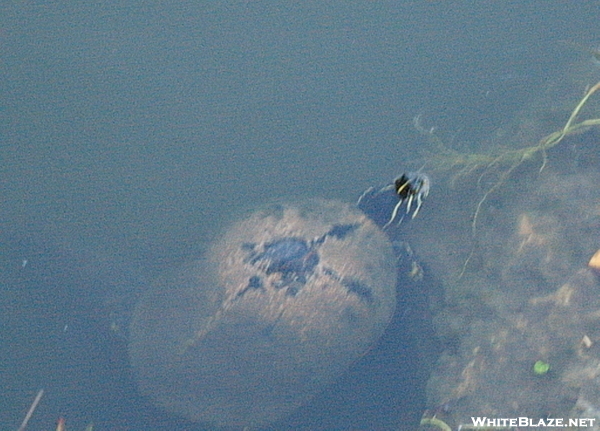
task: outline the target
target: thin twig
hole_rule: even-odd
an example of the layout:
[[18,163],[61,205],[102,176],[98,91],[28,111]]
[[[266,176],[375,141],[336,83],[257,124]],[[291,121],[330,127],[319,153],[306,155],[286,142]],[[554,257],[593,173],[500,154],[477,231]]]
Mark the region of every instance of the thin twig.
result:
[[18,431],[24,431],[37,406],[39,403],[44,393],[44,389],[40,389],[37,394],[26,415],[21,425],[18,429]]

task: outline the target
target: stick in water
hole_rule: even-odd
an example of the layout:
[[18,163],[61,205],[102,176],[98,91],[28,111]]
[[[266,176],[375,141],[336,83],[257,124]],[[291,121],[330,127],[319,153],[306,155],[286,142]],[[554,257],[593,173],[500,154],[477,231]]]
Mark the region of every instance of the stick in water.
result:
[[34,412],[42,397],[44,392],[44,389],[40,389],[37,394],[24,419],[21,425],[18,429],[18,431],[24,431],[28,423]]

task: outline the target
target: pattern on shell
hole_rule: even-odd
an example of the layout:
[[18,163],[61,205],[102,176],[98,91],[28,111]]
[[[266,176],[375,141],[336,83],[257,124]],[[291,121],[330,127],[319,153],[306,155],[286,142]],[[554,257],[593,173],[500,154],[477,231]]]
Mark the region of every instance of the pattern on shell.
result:
[[284,237],[263,243],[244,243],[241,248],[248,254],[244,261],[253,266],[259,274],[250,277],[245,288],[238,292],[238,296],[243,296],[247,291],[258,289],[273,288],[277,290],[285,289],[286,295],[295,296],[315,274],[328,276],[339,282],[351,292],[370,304],[373,300],[373,294],[370,288],[354,278],[340,276],[333,268],[323,267],[319,270],[320,256],[320,248],[327,238],[343,239],[358,228],[360,224],[343,224],[335,225],[326,233],[310,241],[300,237]]

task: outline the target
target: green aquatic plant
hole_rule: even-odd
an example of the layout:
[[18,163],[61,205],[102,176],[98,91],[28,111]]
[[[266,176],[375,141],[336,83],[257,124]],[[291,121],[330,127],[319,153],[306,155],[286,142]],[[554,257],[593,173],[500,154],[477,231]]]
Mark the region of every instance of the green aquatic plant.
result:
[[533,371],[535,375],[541,376],[547,374],[551,367],[550,364],[541,360],[539,360],[534,363],[533,367]]
[[581,132],[593,126],[600,126],[600,118],[594,118],[576,122],[578,116],[582,109],[593,94],[600,89],[600,81],[586,91],[584,96],[575,107],[563,128],[550,134],[543,138],[535,145],[527,147],[511,149],[507,148],[501,148],[495,149],[488,153],[464,153],[447,147],[439,137],[434,133],[434,129],[427,130],[421,126],[418,117],[414,120],[416,129],[426,135],[433,147],[428,162],[434,169],[449,171],[458,170],[454,176],[454,181],[463,177],[479,171],[483,173],[495,167],[506,167],[496,183],[489,188],[482,196],[476,207],[472,223],[472,228],[475,233],[479,213],[483,204],[491,193],[499,189],[515,169],[525,162],[537,156],[541,156],[541,164],[539,171],[543,170],[547,163],[547,151],[556,146],[566,137],[575,133]]
[[[547,164],[547,151],[561,143],[565,137],[576,133],[580,133],[591,127],[600,126],[600,118],[592,118],[578,121],[579,115],[591,96],[600,89],[600,81],[587,90],[582,98],[577,104],[562,128],[544,137],[535,145],[519,148],[497,147],[486,153],[465,153],[448,147],[436,133],[434,128],[427,130],[421,124],[417,116],[414,123],[417,130],[426,136],[430,146],[427,150],[427,163],[433,170],[453,173],[452,182],[455,183],[461,179],[479,172],[478,185],[486,174],[494,169],[499,169],[498,179],[482,194],[475,207],[471,224],[472,235],[475,239],[480,214],[484,204],[490,195],[500,189],[506,182],[514,171],[525,162],[538,158],[541,162],[539,170],[541,172]],[[474,250],[472,250],[464,265],[459,277],[463,275]]]

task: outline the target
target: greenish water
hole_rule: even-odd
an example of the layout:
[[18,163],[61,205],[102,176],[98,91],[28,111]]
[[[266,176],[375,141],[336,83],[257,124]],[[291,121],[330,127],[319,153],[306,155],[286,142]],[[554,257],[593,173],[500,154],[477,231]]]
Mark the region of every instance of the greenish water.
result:
[[[492,132],[535,98],[536,92],[568,62],[585,59],[588,54],[560,43],[572,40],[586,46],[594,44],[598,2],[579,2],[567,11],[557,2],[534,3],[473,1],[450,5],[438,2],[181,2],[108,2],[84,5],[11,1],[2,6],[0,16],[0,130],[2,274],[0,292],[3,331],[0,356],[3,403],[0,418],[3,427],[16,429],[39,386],[47,390],[29,429],[50,429],[58,416],[66,416],[69,429],[83,429],[90,421],[105,429],[191,428],[149,405],[131,384],[123,339],[105,330],[111,301],[143,288],[144,281],[201,252],[227,221],[272,199],[314,196],[354,201],[366,187],[388,183],[397,174],[423,166],[419,151],[426,142],[412,127],[415,115],[463,148],[476,149]],[[413,344],[422,327],[405,319],[412,314],[409,306],[396,319],[379,347],[327,393],[282,425],[282,429],[413,429],[424,406],[424,378]],[[431,195],[410,229],[428,229],[427,208],[443,208],[445,196],[436,194],[436,176]]]

